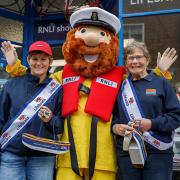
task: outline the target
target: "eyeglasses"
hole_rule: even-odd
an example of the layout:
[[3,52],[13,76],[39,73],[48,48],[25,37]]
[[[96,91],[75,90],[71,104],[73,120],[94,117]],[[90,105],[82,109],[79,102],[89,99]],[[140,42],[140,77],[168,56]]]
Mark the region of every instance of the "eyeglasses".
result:
[[145,56],[143,55],[138,55],[134,56],[127,56],[127,60],[133,61],[134,59],[138,60],[138,61],[143,59]]

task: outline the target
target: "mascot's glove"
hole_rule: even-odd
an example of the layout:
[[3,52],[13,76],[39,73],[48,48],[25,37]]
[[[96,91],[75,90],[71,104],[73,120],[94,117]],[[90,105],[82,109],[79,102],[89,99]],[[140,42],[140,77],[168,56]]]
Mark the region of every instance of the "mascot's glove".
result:
[[160,52],[158,52],[157,62],[157,65],[162,72],[164,72],[168,71],[168,70],[175,61],[177,59],[176,50],[173,48],[169,49],[171,48],[167,48],[162,55],[162,57]]
[[1,49],[6,59],[9,66],[11,66],[15,64],[17,59],[18,59],[18,56],[16,50],[13,45],[12,45],[10,41],[4,41],[2,44],[2,45]]

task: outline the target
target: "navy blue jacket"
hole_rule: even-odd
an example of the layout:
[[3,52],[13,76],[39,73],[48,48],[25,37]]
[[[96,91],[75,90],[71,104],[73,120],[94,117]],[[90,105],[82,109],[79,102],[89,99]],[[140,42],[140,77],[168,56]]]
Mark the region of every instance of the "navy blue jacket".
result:
[[[151,71],[149,75],[146,76],[146,77],[139,80],[133,81],[132,82],[144,114],[146,119],[151,119],[152,123],[152,125],[151,130],[159,134],[165,138],[163,139],[171,139],[173,130],[180,126],[180,105],[177,98],[175,93],[169,82],[165,79],[161,77],[154,75],[152,71]],[[122,100],[120,96],[121,92],[121,90],[120,89],[114,108],[114,114],[113,118],[112,125],[117,124],[126,124],[129,122],[128,121],[123,111],[121,103]],[[123,137],[119,136],[116,137],[117,141],[117,147],[118,151],[122,151]],[[160,152],[151,147],[146,145],[148,153],[149,152]],[[146,91],[149,89],[155,89],[155,93],[151,94]],[[164,153],[167,152],[172,152],[172,147],[168,150],[164,151]]]
[[[20,77],[10,79],[5,85],[2,91],[0,98],[0,134],[2,134],[6,128],[7,123],[14,117],[30,98],[38,92],[42,88],[43,88],[50,82],[51,78],[47,77],[42,83],[39,83],[39,78],[34,76],[29,73],[25,75]],[[52,139],[54,138],[53,129],[55,130],[55,134],[63,133],[63,121],[61,118],[61,110],[62,94],[62,90],[48,101],[45,105],[49,107],[53,113],[52,119],[49,123],[45,123],[37,116],[35,120],[30,123],[24,131],[24,132],[33,134],[34,135],[38,135],[42,137]],[[15,153],[19,155],[36,156],[41,156],[50,155],[52,154],[33,150],[28,148],[22,144],[22,134],[20,134],[10,142],[10,144],[4,149],[10,152]],[[40,129],[41,126],[41,131]]]

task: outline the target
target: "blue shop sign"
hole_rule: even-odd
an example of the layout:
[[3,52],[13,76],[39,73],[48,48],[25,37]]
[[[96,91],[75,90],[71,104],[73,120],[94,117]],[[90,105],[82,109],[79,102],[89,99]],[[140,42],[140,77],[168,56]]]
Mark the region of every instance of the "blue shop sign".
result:
[[148,12],[164,10],[179,9],[180,7],[180,1],[178,0],[126,0],[124,1],[123,2],[124,8],[124,12],[127,13],[133,13],[144,12]]
[[46,41],[57,40],[65,40],[66,36],[66,34],[70,29],[70,24],[67,22],[54,22],[50,21],[52,22],[41,22],[35,23],[35,33],[34,37],[35,39],[33,40],[42,40]]

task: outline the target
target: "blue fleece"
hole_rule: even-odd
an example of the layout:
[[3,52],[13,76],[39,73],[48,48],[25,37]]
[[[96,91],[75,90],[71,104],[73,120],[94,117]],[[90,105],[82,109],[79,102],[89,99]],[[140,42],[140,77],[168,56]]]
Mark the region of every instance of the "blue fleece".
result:
[[[140,80],[132,81],[132,83],[134,87],[141,106],[145,116],[145,118],[150,119],[151,119],[152,123],[152,125],[151,130],[159,134],[165,138],[166,139],[171,139],[173,130],[180,126],[180,105],[173,89],[168,81],[162,77],[161,77],[154,75],[152,71],[151,70],[150,74]],[[123,124],[127,124],[128,121],[123,111],[121,103],[122,100],[120,94],[121,94],[121,90],[120,89],[114,108],[114,113],[112,125],[113,125],[117,123]],[[122,150],[123,137],[119,136],[117,136],[117,145],[119,150]],[[148,151],[159,151],[154,149],[151,147],[147,147]],[[153,89],[153,93],[150,92],[149,89]],[[172,151],[172,148],[169,150]]]
[[[19,111],[30,98],[36,94],[39,90],[43,88],[49,83],[51,79],[47,77],[42,83],[39,83],[39,78],[32,75],[28,73],[26,75],[19,77],[10,79],[6,84],[3,89],[0,97],[0,129],[1,135],[5,129],[7,124]],[[55,137],[57,138],[56,133],[63,133],[63,121],[61,118],[61,110],[62,94],[62,90],[53,97],[53,98],[49,100],[46,104],[51,110],[53,113],[52,119],[50,123],[45,123],[37,116],[35,120],[28,125],[29,126],[23,131],[35,135],[40,135],[41,137],[53,139],[54,138],[53,129],[55,130]],[[20,133],[4,150],[20,155],[35,156],[52,155],[51,154],[33,150],[28,148],[22,144],[22,138]]]

